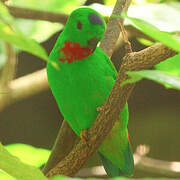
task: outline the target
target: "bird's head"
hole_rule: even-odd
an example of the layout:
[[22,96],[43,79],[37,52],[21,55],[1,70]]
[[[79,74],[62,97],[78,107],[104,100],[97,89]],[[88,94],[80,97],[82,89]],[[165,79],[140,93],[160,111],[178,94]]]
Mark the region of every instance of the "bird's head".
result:
[[59,60],[63,62],[67,60],[69,64],[70,63],[76,60],[81,60],[90,55],[94,52],[98,43],[102,38],[105,31],[105,26],[106,28],[105,22],[102,16],[96,11],[90,8],[84,7],[75,10],[71,13],[68,19],[65,27],[63,33],[65,39],[64,42],[64,46],[61,50],[66,56],[64,59],[62,58]]
[[72,41],[82,44],[80,45],[83,46],[88,46],[93,47],[93,44],[97,45],[97,44],[102,38],[105,31],[105,22],[102,16],[96,11],[90,8],[84,7],[80,8],[79,8],[73,11],[69,17],[66,25],[64,31],[69,34]]

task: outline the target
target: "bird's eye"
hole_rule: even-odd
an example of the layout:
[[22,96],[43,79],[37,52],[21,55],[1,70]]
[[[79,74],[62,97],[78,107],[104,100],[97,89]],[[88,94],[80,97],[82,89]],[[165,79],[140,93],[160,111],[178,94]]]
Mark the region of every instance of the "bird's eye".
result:
[[83,29],[82,28],[82,24],[79,20],[76,25],[79,30]]

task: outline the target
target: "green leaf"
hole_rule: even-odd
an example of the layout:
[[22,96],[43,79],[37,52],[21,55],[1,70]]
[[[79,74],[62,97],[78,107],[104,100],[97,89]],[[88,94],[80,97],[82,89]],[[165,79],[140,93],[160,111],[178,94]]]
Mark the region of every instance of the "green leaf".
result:
[[157,70],[141,70],[143,71],[139,71],[127,72],[127,73],[130,77],[131,78],[121,83],[122,86],[129,83],[134,83],[138,81],[139,81],[144,78],[155,81],[156,82],[163,85],[168,88],[172,88],[175,89],[180,90],[180,76],[177,76],[165,73],[165,72]]
[[104,0],[104,4],[108,6],[112,6],[115,5],[116,1],[117,0]]
[[[131,5],[128,10],[128,16],[144,20],[157,27],[159,30],[169,32],[173,32],[180,31],[180,18],[176,18],[179,17],[180,17],[180,2],[163,3],[157,4],[159,3],[146,3],[148,2],[142,3],[142,1],[138,1],[141,3],[139,5],[135,4]],[[125,20],[125,24],[129,24],[129,22]]]
[[142,44],[146,46],[152,46],[154,43],[155,45],[155,43],[149,40],[142,38],[137,38],[138,41]]
[[0,21],[2,21],[10,26],[14,31],[20,33],[21,35],[21,32],[17,26],[13,17],[9,12],[7,7],[0,1]]
[[160,63],[155,66],[156,69],[159,70],[169,73],[173,74],[174,75],[180,76],[180,54],[177,55],[172,57],[167,59],[167,60],[164,61]]
[[[145,1],[140,1],[138,0],[131,4],[131,5],[128,9],[128,13],[127,11],[128,16],[144,20],[157,27],[159,30],[169,32],[179,32],[180,30],[180,18],[176,18],[180,16],[180,2],[166,3],[160,4],[148,3]],[[112,12],[113,8],[113,6],[107,6],[96,3],[95,3],[90,6],[93,8],[103,15],[104,16],[110,16]],[[127,25],[135,25],[130,21],[126,19],[125,20],[124,24]],[[109,2],[112,0],[106,0],[105,1]]]
[[3,180],[16,180],[16,179],[5,172],[4,172],[0,170],[0,179]]
[[6,145],[5,148],[8,152],[17,157],[24,163],[37,167],[40,167],[47,162],[48,159],[50,154],[50,150],[48,150],[40,148],[36,148],[30,145],[22,144],[9,144],[11,145]]
[[0,39],[1,39],[10,43],[18,47],[23,50],[28,52],[45,60],[48,61],[48,57],[46,52],[43,47],[34,40],[26,37],[21,34],[16,33],[6,24],[0,21]]
[[22,163],[17,157],[13,156],[0,144],[0,169],[19,180],[47,180],[47,179],[39,169],[35,167]]
[[124,15],[125,17],[135,24],[136,27],[141,31],[155,40],[161,42],[167,46],[179,52],[180,52],[180,41],[178,40],[172,35],[170,33],[159,31],[156,27],[149,23],[143,20],[135,18],[129,17],[125,15]]
[[[41,20],[32,21],[34,20],[14,19],[7,10],[9,9],[0,2],[0,20],[7,24],[16,32],[21,33],[21,31],[27,36],[30,38],[37,40],[39,42],[45,41],[46,40],[53,34],[61,29],[62,29],[62,25],[61,25],[58,23],[53,23],[46,21],[39,21]],[[26,4],[26,0],[24,3]]]
[[[50,0],[43,0],[43,4],[42,1],[32,0],[25,0],[27,1],[21,0],[14,0],[10,2],[10,5],[21,7],[46,11],[48,11],[60,13],[64,13],[68,14],[74,9],[78,6],[82,5],[85,1],[86,0],[59,0],[61,1],[54,0],[48,1]],[[64,27],[59,23],[54,23],[46,21],[34,20],[36,21],[32,20],[16,19],[16,22],[19,27],[25,35],[38,41],[38,42],[42,42],[46,40],[55,33],[61,30]]]
[[61,30],[63,27],[64,26],[59,23],[54,23],[46,21],[34,20],[16,19],[16,23],[17,25],[23,33],[26,36],[35,40],[40,43],[45,41],[55,33]]
[[14,21],[12,16],[10,15],[6,6],[4,6],[4,5],[0,0],[0,20],[1,20],[9,24],[12,24],[13,22]]

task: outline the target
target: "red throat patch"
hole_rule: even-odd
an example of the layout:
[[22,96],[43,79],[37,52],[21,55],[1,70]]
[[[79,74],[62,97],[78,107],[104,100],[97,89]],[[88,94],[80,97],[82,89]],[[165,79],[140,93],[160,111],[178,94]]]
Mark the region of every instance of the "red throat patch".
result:
[[67,61],[70,64],[75,61],[78,60],[80,61],[81,60],[87,57],[92,54],[92,50],[90,48],[81,46],[80,45],[79,43],[68,41],[67,40],[64,44],[64,47],[60,49],[60,53],[63,53],[63,57],[61,57],[60,56],[59,61],[63,62]]

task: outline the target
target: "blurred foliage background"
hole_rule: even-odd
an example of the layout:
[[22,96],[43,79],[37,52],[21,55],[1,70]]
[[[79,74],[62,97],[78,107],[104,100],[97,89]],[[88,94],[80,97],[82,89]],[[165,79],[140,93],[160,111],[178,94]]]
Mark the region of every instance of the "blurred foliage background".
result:
[[[180,161],[180,145],[179,141],[180,137],[180,94],[178,90],[172,89],[167,89],[163,86],[152,81],[146,80],[141,80],[136,86],[129,100],[129,109],[130,113],[129,126],[130,137],[134,151],[139,144],[147,144],[150,148],[149,157],[169,161]],[[63,118],[60,113],[50,90],[46,90],[25,100],[22,100],[6,107],[0,114],[0,139],[3,144],[23,143],[46,149],[51,149],[55,139]],[[172,34],[177,33],[180,29],[180,2],[172,0],[134,0],[128,11],[128,16],[139,18],[147,21],[158,28],[159,30],[168,32]],[[39,0],[12,0],[7,1],[8,5],[40,10],[69,14],[75,8],[84,4],[88,5],[94,3],[99,3],[91,6],[100,11],[104,16],[108,16],[111,12],[112,8],[111,6],[115,4],[115,0],[86,0],[50,0],[52,1],[44,0],[43,3]],[[15,19],[15,23],[18,29],[25,35],[36,40],[45,48],[49,54],[59,34],[63,28],[63,25],[59,23],[54,23],[46,21],[21,19]],[[16,69],[16,78],[46,67],[46,62],[35,56],[16,48],[18,59],[18,63]],[[128,20],[125,24],[127,28],[129,39],[132,43],[133,50],[138,51],[155,42],[154,40],[134,28]],[[124,54],[124,46],[120,39],[113,54],[112,59],[118,70],[121,60]],[[4,43],[0,39],[0,69],[4,66],[6,59]],[[154,173],[149,173],[138,170],[134,172],[134,177],[162,177]]]

